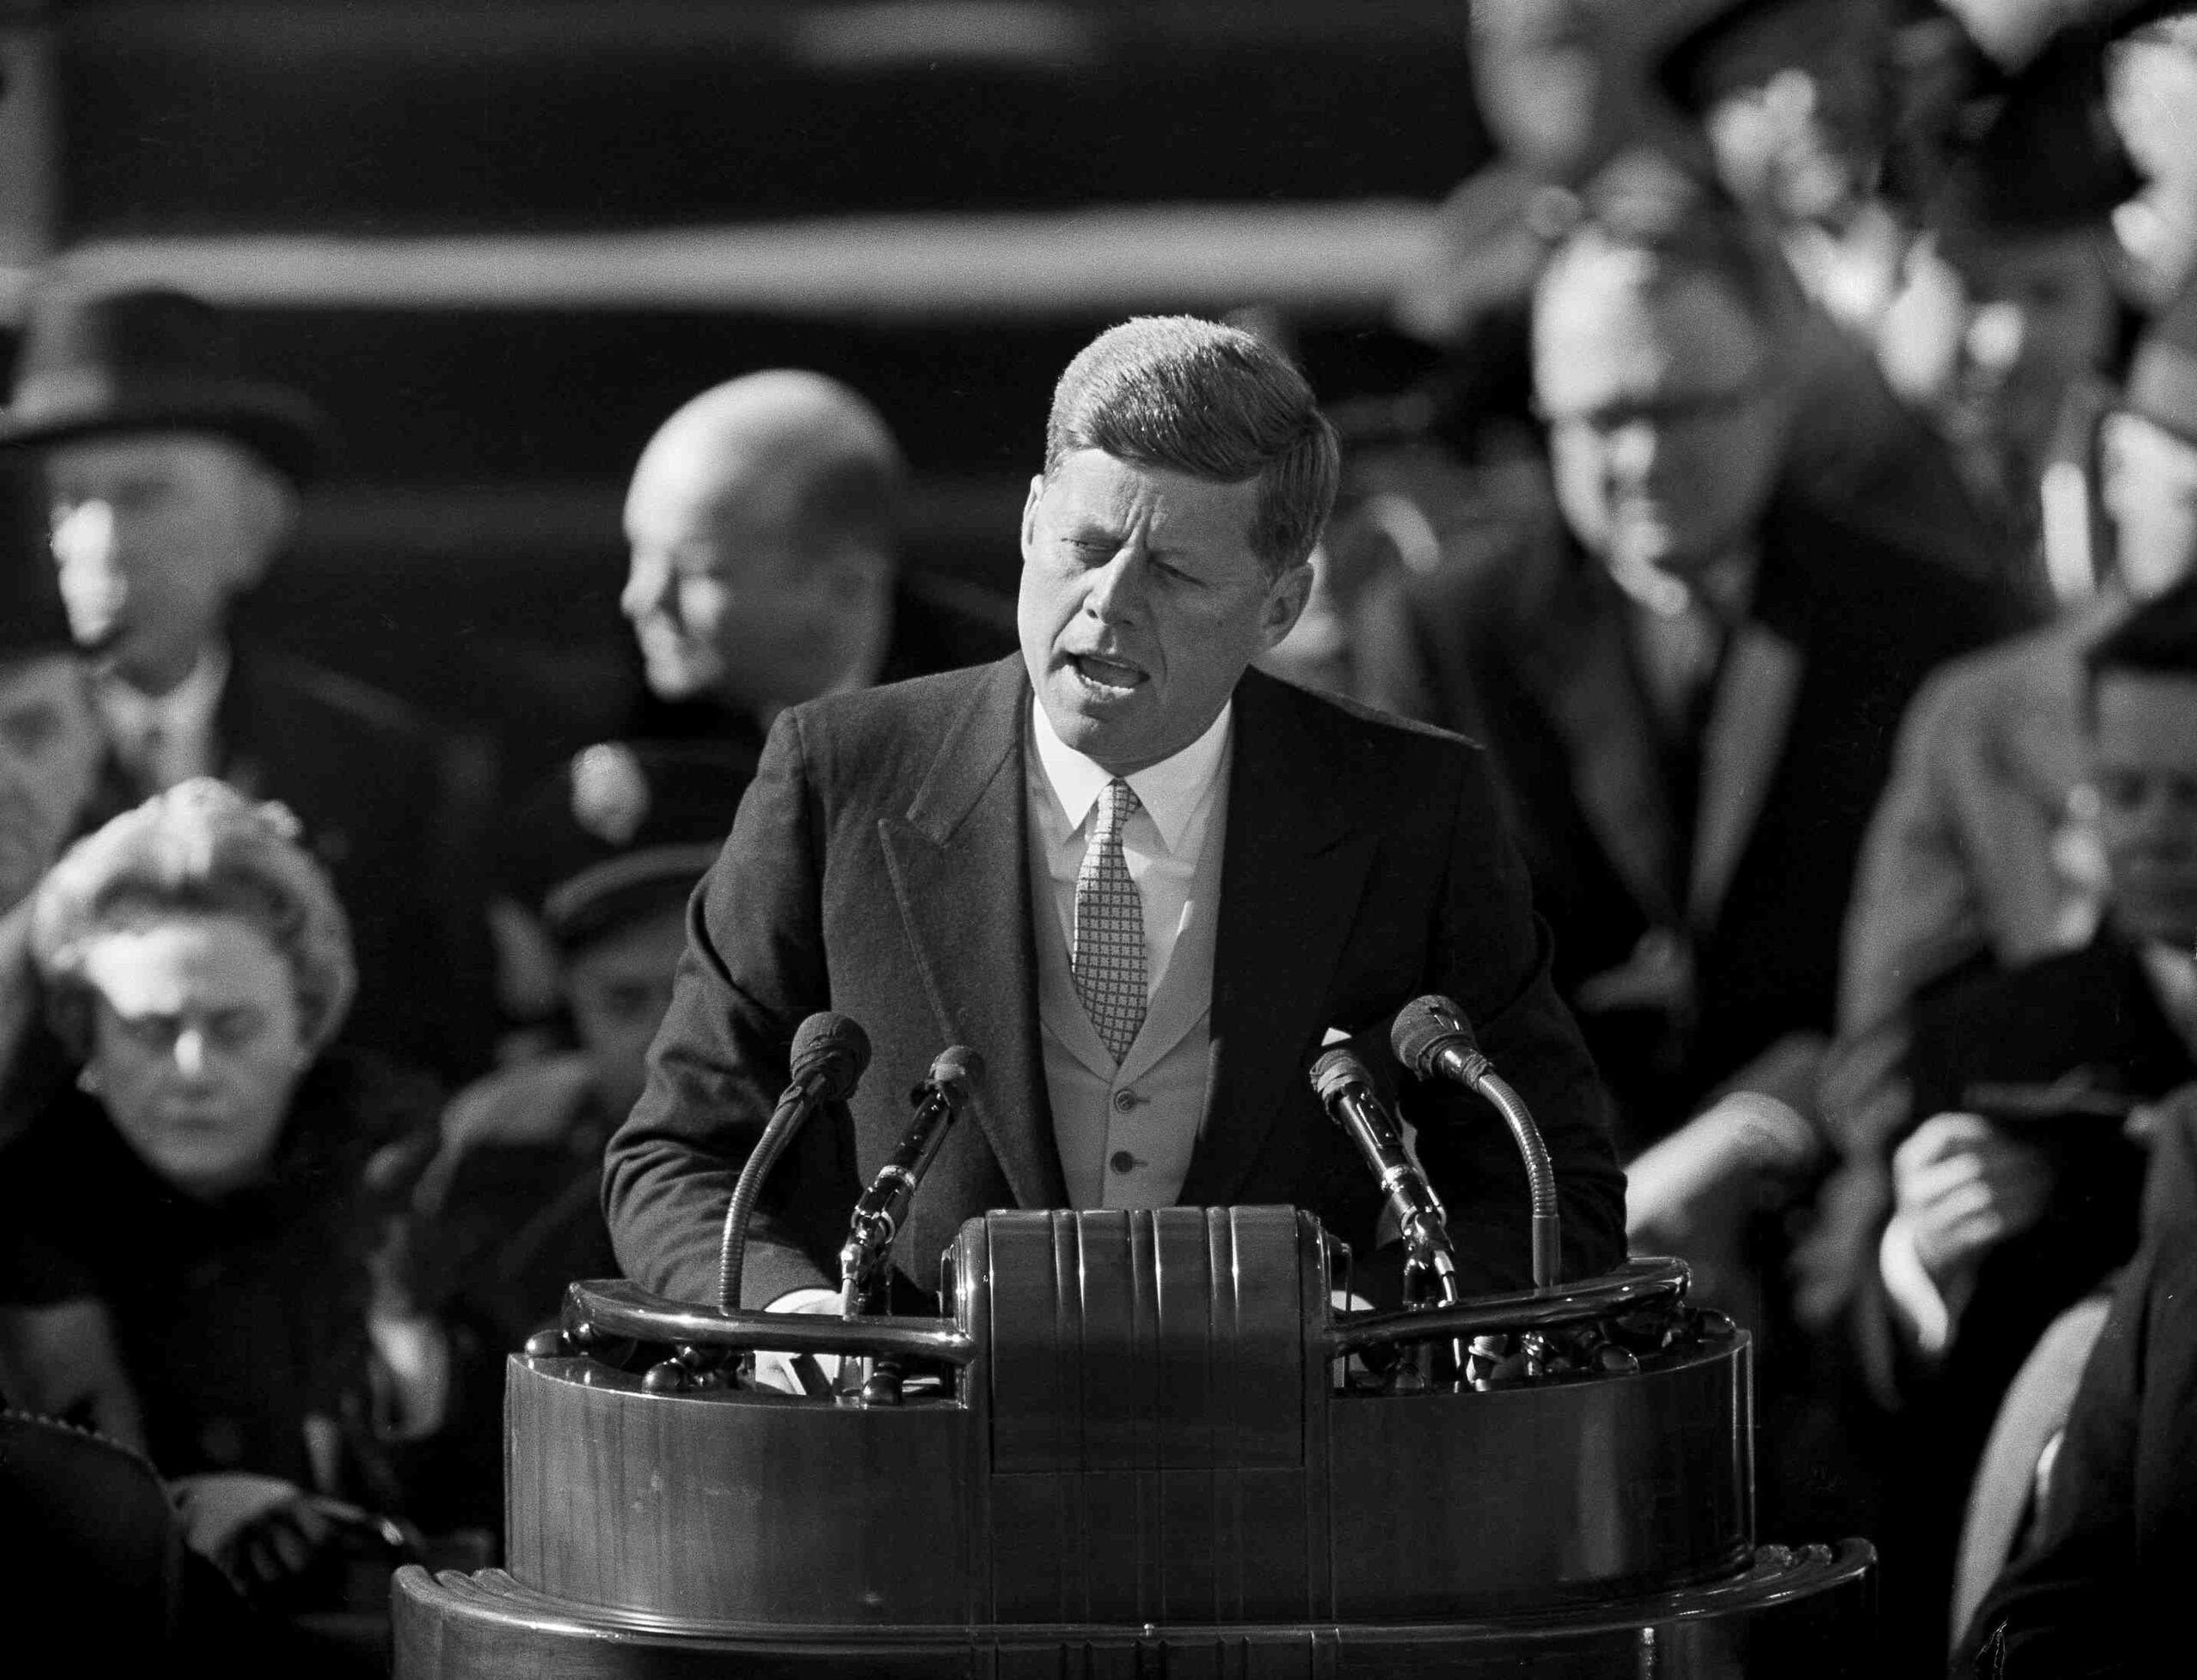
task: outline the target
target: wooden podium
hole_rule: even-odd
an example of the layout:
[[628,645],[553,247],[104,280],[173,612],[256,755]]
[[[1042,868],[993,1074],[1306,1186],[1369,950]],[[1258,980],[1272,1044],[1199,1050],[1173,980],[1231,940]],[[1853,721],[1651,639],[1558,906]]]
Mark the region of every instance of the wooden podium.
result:
[[[1329,1309],[1330,1243],[1313,1218],[1287,1208],[996,1213],[965,1225],[947,1258],[941,1319],[796,1319],[679,1306],[614,1283],[572,1286],[563,1337],[511,1359],[507,1394],[508,1568],[468,1576],[402,1570],[394,1586],[398,1680],[516,1676],[1859,1676],[1873,1663],[1873,1552],[1863,1541],[1789,1550],[1753,1544],[1750,1343],[1727,1319],[1688,1306],[1682,1265],[1643,1260],[1589,1283],[1415,1312],[1342,1315]],[[738,1356],[754,1347],[842,1351],[905,1371],[900,1392],[803,1398],[745,1387]]]

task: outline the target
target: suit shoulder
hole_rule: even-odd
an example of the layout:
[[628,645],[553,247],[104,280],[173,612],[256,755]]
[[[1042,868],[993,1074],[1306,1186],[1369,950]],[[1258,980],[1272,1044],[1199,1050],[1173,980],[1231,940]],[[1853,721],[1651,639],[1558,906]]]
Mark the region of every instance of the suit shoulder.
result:
[[2079,664],[2074,647],[2055,626],[2017,636],[1958,656],[1945,662],[1926,678],[1914,704],[1914,716],[1940,723],[1998,716],[2009,704],[2041,690],[2067,688]]
[[2034,619],[2005,585],[1982,578],[1928,553],[1892,540],[1815,502],[1788,497],[1773,509],[1770,528],[1774,541],[1811,582],[1811,594],[1828,607],[1849,607],[1855,613],[1883,619],[1885,627],[1912,638],[1979,646],[2030,627]]
[[[928,720],[953,717],[990,681],[997,680],[998,664],[956,668],[820,698],[793,709],[804,734],[815,738],[860,738],[920,728]],[[1013,657],[1019,668],[1020,655]]]
[[1253,721],[1268,708],[1288,713],[1292,722],[1341,763],[1363,765],[1377,772],[1384,765],[1480,756],[1484,749],[1470,738],[1438,726],[1389,712],[1341,695],[1310,690],[1256,668],[1248,672],[1238,692],[1240,712]]

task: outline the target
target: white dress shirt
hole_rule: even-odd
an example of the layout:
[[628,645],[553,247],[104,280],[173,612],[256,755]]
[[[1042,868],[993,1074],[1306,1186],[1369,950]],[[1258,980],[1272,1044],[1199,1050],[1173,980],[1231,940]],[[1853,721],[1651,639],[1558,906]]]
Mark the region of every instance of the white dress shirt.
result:
[[1071,1205],[1078,1208],[1171,1206],[1180,1193],[1206,1104],[1212,990],[1232,724],[1232,704],[1195,741],[1169,758],[1125,777],[1140,803],[1122,832],[1125,860],[1141,900],[1147,956],[1148,1010],[1139,1036],[1118,1067],[1098,1037],[1074,987],[1071,966],[1075,886],[1096,803],[1111,773],[1062,742],[1033,698],[1027,740],[1026,787],[1042,1049],[1055,1133]]
[[163,696],[148,696],[117,677],[104,677],[94,685],[94,700],[118,758],[143,795],[165,790],[194,777],[218,774],[220,756],[214,724],[232,664],[227,649],[217,644],[206,650],[185,679]]

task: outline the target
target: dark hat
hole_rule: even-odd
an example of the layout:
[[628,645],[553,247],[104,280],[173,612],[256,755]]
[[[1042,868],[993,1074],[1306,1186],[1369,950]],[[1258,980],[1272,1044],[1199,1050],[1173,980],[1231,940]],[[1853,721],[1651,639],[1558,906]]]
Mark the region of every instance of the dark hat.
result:
[[1726,60],[1737,51],[1795,58],[1867,50],[1874,44],[1888,63],[1892,18],[1888,0],[1728,0],[1673,42],[1654,69],[1666,93],[1684,110],[1698,113],[1705,109],[1723,78]]
[[752,758],[734,747],[713,743],[639,740],[602,742],[584,748],[520,802],[505,851],[504,890],[513,898],[538,909],[552,937],[569,947],[681,898],[690,892],[721,849],[754,767]]
[[234,324],[227,316],[203,300],[170,288],[143,288],[93,293],[47,287],[34,293],[26,323],[11,404],[0,416],[0,448],[28,448],[95,434],[176,429],[218,432],[239,439],[294,481],[307,480],[324,453],[327,426],[318,409],[298,392],[245,376]]
[[2103,36],[2092,31],[2068,31],[2055,38],[2038,57],[1967,113],[1975,136],[1960,148],[1932,201],[1926,221],[1946,240],[2058,233],[2106,227],[2112,210],[2135,193],[2141,184],[2113,128],[2107,111]]
[[2184,289],[2148,326],[2140,340],[2127,376],[2124,408],[2197,447],[2197,283]]

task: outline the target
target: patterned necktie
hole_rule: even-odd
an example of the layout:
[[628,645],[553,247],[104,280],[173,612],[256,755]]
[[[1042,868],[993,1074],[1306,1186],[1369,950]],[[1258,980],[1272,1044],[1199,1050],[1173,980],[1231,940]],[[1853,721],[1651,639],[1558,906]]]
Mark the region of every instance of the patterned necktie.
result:
[[1147,972],[1141,899],[1128,868],[1122,840],[1123,825],[1140,804],[1127,782],[1117,777],[1107,784],[1094,808],[1092,826],[1075,885],[1072,964],[1074,984],[1094,1028],[1118,1064],[1125,1057],[1142,1025],[1147,1010]]

